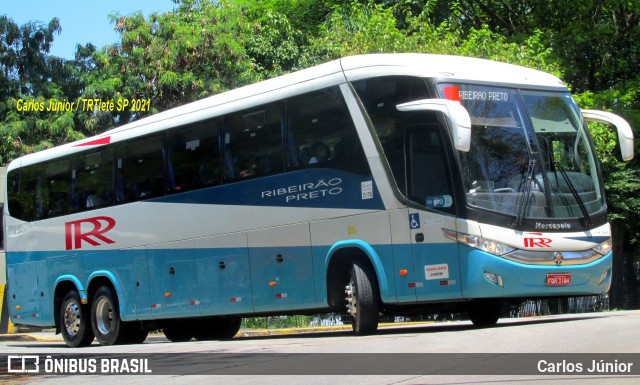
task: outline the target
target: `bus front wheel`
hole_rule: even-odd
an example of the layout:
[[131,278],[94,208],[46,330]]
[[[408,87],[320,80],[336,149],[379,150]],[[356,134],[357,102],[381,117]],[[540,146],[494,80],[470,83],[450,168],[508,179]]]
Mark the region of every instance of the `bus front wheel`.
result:
[[60,327],[63,338],[66,344],[71,347],[82,347],[89,346],[92,342],[94,338],[94,334],[88,320],[90,315],[86,310],[86,306],[82,304],[79,294],[75,291],[69,291],[65,296],[61,304],[60,311]]
[[359,335],[365,335],[374,333],[377,330],[379,318],[379,308],[377,291],[377,287],[375,283],[375,274],[371,268],[367,265],[356,262],[352,266],[350,271],[348,283],[345,288],[347,312],[353,318],[352,326],[354,334]]

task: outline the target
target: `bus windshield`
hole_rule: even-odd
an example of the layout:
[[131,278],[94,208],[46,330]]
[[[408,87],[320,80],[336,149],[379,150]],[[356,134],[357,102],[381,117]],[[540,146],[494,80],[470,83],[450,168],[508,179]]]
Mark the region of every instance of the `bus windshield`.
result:
[[460,152],[460,164],[467,203],[472,206],[516,217],[516,222],[520,222],[525,218],[561,219],[582,218],[589,224],[589,217],[606,208],[593,147],[587,130],[583,126],[579,109],[568,92],[540,91],[458,84],[439,84],[439,91],[443,97],[460,101],[470,114],[472,126],[472,139],[470,152]]

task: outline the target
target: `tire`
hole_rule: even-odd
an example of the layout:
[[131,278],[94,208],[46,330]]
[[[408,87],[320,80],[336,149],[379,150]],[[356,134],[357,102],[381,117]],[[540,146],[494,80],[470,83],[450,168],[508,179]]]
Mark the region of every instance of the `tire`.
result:
[[197,321],[194,328],[194,335],[195,339],[203,341],[214,340],[223,340],[232,339],[240,329],[242,318],[238,317],[232,318],[222,318],[212,319],[210,318]]
[[350,271],[349,280],[345,290],[347,311],[352,316],[352,327],[355,335],[365,335],[375,333],[377,330],[379,319],[378,289],[376,285],[375,274],[371,268],[367,265],[362,265],[357,262],[353,264]]
[[94,335],[101,345],[112,345],[125,343],[127,340],[127,325],[120,320],[119,308],[117,298],[112,288],[108,286],[102,286],[96,292],[93,299],[91,309],[92,319],[91,323]]
[[219,332],[214,319],[207,319],[196,320],[193,328],[194,332],[194,339],[201,341],[209,341],[218,339]]
[[173,342],[185,342],[190,341],[194,337],[193,322],[185,321],[182,322],[178,321],[172,321],[164,325],[163,330],[166,338]]
[[221,321],[219,327],[220,332],[219,333],[218,339],[224,340],[228,340],[233,338],[237,334],[239,330],[241,325],[242,319],[241,317],[236,317],[232,318],[226,318],[218,320]]
[[150,330],[142,329],[137,322],[126,322],[122,324],[126,327],[126,335],[122,342],[124,344],[140,344],[144,342],[147,338]]
[[490,327],[495,325],[499,319],[501,307],[501,302],[498,300],[475,300],[470,304],[469,311],[469,317],[475,327]]
[[59,317],[59,322],[61,333],[66,344],[70,347],[83,347],[88,346],[92,343],[94,336],[90,323],[90,314],[86,305],[82,305],[79,295],[76,291],[69,291],[65,296],[60,306]]

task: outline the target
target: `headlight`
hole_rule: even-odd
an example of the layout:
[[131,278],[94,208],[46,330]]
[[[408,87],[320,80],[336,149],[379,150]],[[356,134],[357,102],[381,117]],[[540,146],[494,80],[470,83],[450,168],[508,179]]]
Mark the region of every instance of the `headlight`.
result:
[[612,238],[610,238],[605,241],[601,243],[592,250],[594,250],[599,253],[603,255],[604,255],[611,251],[612,247]]
[[445,236],[456,241],[474,248],[499,256],[512,252],[517,249],[510,246],[492,240],[477,236],[461,233],[443,229]]

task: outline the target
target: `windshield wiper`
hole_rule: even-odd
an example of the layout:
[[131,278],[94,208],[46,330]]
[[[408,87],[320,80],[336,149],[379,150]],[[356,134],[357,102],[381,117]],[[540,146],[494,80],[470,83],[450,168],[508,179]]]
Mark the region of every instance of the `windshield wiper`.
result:
[[530,158],[528,164],[526,172],[523,176],[524,189],[523,193],[518,200],[517,207],[517,214],[514,222],[511,226],[516,227],[521,226],[524,222],[524,220],[531,196],[531,185],[535,169],[536,161],[534,158]]
[[[557,178],[557,173],[559,172],[566,184],[568,188],[575,200],[581,212],[586,226],[591,226],[592,224],[590,217],[583,200],[576,189],[573,183],[570,179],[568,175],[559,161],[554,160],[554,155],[552,151],[551,146],[546,138],[544,139],[545,149],[550,163],[553,164],[553,171],[556,175],[556,184],[558,184],[558,188],[560,187]],[[568,207],[568,201],[567,204]]]
[[585,222],[585,226],[591,226],[592,224],[590,217],[583,200],[576,189],[573,183],[562,166],[559,161],[553,161],[556,170],[559,171],[566,184],[577,203],[582,214]]

